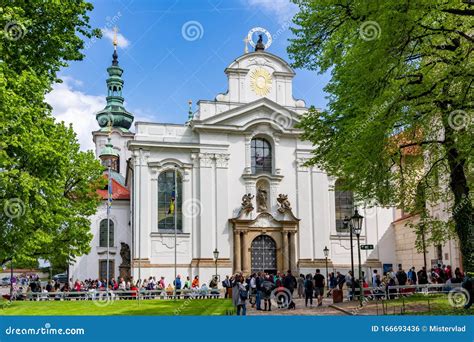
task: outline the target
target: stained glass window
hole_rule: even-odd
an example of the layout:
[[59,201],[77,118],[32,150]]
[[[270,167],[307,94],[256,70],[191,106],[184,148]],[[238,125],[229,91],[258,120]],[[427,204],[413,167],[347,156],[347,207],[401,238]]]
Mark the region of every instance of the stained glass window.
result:
[[[176,210],[177,230],[182,230],[182,182],[181,175],[177,173],[176,183],[175,180],[175,172],[171,170],[160,173],[158,179],[158,230],[175,230],[175,212]],[[176,185],[177,189],[174,189]]]
[[262,138],[254,138],[251,142],[251,163],[252,173],[256,173],[267,172],[272,173],[272,152],[270,143],[266,140]]
[[107,219],[103,219],[100,223],[99,244],[100,247],[113,247],[114,245],[114,224],[112,220],[108,220],[110,221],[109,234],[109,246],[107,246],[107,239],[108,231],[107,233],[108,228],[107,223]]
[[337,180],[335,184],[335,202],[336,224],[336,231],[343,232],[347,231],[347,229],[344,225],[344,218],[346,217],[350,218],[353,214],[354,209],[353,200],[353,193],[349,190],[345,190],[342,188],[343,184],[343,180]]

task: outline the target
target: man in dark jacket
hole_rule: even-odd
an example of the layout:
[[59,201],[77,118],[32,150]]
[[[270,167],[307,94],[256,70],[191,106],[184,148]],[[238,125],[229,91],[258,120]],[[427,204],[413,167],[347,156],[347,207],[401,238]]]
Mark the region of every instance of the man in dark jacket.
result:
[[290,291],[291,295],[293,294],[294,290],[297,285],[296,279],[292,274],[290,270],[288,270],[287,275],[284,277],[283,282],[283,286]]
[[263,278],[261,272],[258,272],[256,276],[255,283],[256,281],[256,310],[262,310],[261,307],[261,302],[262,294],[263,286],[262,288]]

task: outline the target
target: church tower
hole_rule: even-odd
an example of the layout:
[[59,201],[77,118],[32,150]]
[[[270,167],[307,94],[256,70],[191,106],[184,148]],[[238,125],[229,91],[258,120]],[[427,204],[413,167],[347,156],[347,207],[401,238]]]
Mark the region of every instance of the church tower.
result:
[[124,100],[123,91],[124,81],[122,77],[124,71],[119,65],[117,49],[117,31],[115,27],[115,33],[113,42],[114,48],[111,65],[106,69],[109,76],[106,81],[107,86],[106,107],[95,114],[100,130],[93,132],[93,137],[96,147],[96,156],[100,158],[105,166],[104,161],[101,157],[103,150],[110,154],[112,151],[118,155],[113,159],[112,168],[122,179],[124,184],[126,175],[127,161],[131,156],[127,148],[127,142],[133,139],[134,134],[130,130],[135,116],[124,107]]
[[123,70],[119,65],[118,61],[117,44],[116,34],[114,40],[114,50],[112,64],[107,70],[109,77],[106,81],[107,83],[107,88],[106,107],[95,115],[100,127],[108,129],[109,126],[125,132],[128,132],[134,119],[133,114],[127,111],[124,106],[124,99],[122,92],[124,82],[122,78]]
[[[130,131],[134,118],[133,114],[126,110],[124,106],[123,88],[124,82],[122,78],[123,70],[119,65],[118,59],[116,31],[115,31],[112,63],[107,69],[108,74],[106,104],[105,108],[94,114],[101,129],[92,132],[96,155],[104,167],[110,167],[110,173],[106,170],[103,176],[111,178],[106,188],[97,191],[103,202],[98,208],[96,214],[90,217],[91,225],[91,232],[93,236],[90,253],[77,258],[72,266],[71,275],[74,279],[98,278],[103,279],[109,274],[110,279],[120,277],[128,279],[130,275],[130,256],[132,243],[131,239],[130,196],[131,187],[127,179],[128,174],[130,179],[130,165],[131,154],[127,145],[129,141],[134,139],[134,133]],[[109,208],[109,191],[112,198]]]

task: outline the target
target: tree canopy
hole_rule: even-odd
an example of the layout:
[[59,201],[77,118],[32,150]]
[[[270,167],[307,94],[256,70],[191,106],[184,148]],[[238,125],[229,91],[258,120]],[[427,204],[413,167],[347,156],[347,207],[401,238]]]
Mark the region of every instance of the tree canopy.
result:
[[56,73],[70,61],[82,59],[83,37],[100,36],[100,32],[89,27],[87,12],[92,10],[92,5],[83,1],[64,2],[56,1],[25,1],[15,0],[3,5],[0,9],[0,25],[3,29],[0,34],[0,241],[0,265],[4,264],[12,259],[22,263],[35,261],[40,258],[64,264],[75,256],[88,252],[91,238],[89,216],[94,214],[100,201],[95,190],[102,185],[102,168],[91,151],[81,152],[73,129],[55,121],[51,114],[51,109],[44,99],[45,94],[50,91],[53,83],[59,81]]
[[[456,234],[460,243],[464,268],[471,271],[473,267],[473,211],[469,188],[472,182],[473,117],[473,79],[474,71],[473,46],[474,8],[465,2],[441,0],[392,1],[324,0],[295,0],[301,10],[294,18],[293,38],[288,51],[295,67],[303,67],[321,72],[331,72],[331,79],[325,88],[329,101],[327,110],[319,112],[312,107],[302,121],[303,137],[315,144],[311,164],[318,164],[333,176],[343,178],[347,187],[355,191],[360,200],[385,205],[394,205],[409,211],[421,213],[420,229],[429,227],[431,241],[438,243]],[[428,214],[428,208],[442,200],[452,203],[451,210],[453,224],[441,224]]]

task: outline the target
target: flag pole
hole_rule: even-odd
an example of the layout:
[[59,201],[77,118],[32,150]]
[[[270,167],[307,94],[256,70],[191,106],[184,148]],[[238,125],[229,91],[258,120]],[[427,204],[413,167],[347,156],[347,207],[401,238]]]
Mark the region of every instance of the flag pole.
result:
[[106,286],[107,292],[107,299],[108,301],[109,293],[110,272],[110,260],[109,256],[110,248],[110,217],[111,195],[112,190],[111,173],[111,160],[109,160],[108,165],[108,189],[107,210],[107,274],[107,282]]
[[175,166],[174,175],[174,186],[175,190],[174,207],[174,297],[176,300],[176,290],[177,268],[177,208],[178,198],[177,177],[177,165]]

